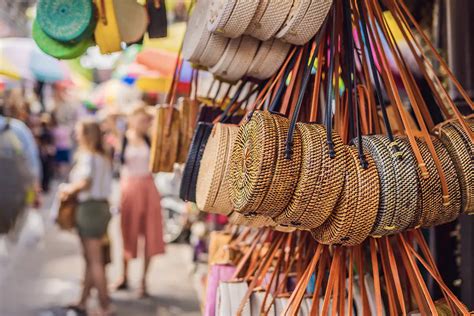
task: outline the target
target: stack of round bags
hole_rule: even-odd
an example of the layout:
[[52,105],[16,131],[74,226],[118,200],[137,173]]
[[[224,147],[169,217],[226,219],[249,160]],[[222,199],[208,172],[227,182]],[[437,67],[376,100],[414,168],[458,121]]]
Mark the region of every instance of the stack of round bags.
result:
[[[385,135],[362,136],[365,163],[361,163],[356,146],[345,145],[336,133],[332,133],[335,154],[332,158],[328,150],[326,126],[318,124],[296,123],[291,159],[286,156],[286,143],[290,121],[285,117],[265,111],[255,111],[249,121],[240,126],[219,123],[214,126],[203,154],[197,185],[197,205],[201,210],[230,215],[230,222],[257,227],[271,226],[277,229],[299,229],[310,230],[317,241],[327,244],[355,245],[365,240],[368,236],[379,237],[418,227],[428,227],[452,221],[462,213],[474,213],[474,147],[467,133],[457,121],[448,121],[436,127],[432,139],[447,181],[449,197],[443,196],[440,178],[427,145],[421,137],[416,139],[429,174],[428,178],[420,172],[412,149],[406,136],[395,136],[395,143],[400,151],[395,155],[392,144]],[[472,132],[474,129],[474,117],[467,120]]]
[[183,46],[183,57],[193,63],[200,66],[205,67],[219,79],[230,82],[235,82],[244,77],[250,77],[261,80],[270,78],[282,65],[291,48],[291,44],[302,45],[308,42],[317,32],[321,26],[332,4],[332,0],[281,0],[277,1],[263,0],[248,1],[236,0],[198,0],[188,24]]

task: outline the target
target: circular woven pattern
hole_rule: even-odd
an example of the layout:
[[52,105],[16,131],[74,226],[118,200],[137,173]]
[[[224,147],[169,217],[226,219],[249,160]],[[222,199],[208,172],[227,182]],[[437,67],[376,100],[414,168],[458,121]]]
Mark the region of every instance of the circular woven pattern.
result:
[[194,9],[188,21],[186,30],[183,42],[183,48],[182,50],[183,58],[191,62],[195,63],[199,63],[201,55],[205,49],[211,35],[211,33],[207,28],[206,23],[202,21],[207,21],[209,0],[201,0],[196,2]]
[[[318,242],[325,244],[339,244],[347,237],[356,214],[356,210],[358,206],[359,188],[358,177],[356,163],[353,159],[347,159],[344,177],[344,186],[340,197],[334,209],[326,221],[321,225],[316,228],[311,229],[311,233]],[[344,150],[347,151],[347,150],[344,146]]]
[[49,36],[54,39],[63,42],[77,41],[85,37],[90,37],[92,33],[95,20],[94,15],[94,11],[92,1],[88,0],[42,0],[38,2],[37,11],[37,21],[42,30]]
[[270,0],[262,16],[250,26],[248,30],[249,34],[263,41],[268,40],[274,36],[282,26],[286,19],[293,5],[293,0],[282,0],[278,1]]
[[[464,130],[461,127],[458,122],[453,121],[434,128],[436,133],[447,149],[457,171],[458,178],[460,182],[462,201],[462,212],[466,213],[470,213],[474,212],[474,146],[470,141]],[[474,125],[474,120],[468,121],[472,131]]]
[[228,68],[225,72],[221,74],[222,79],[232,82],[238,81],[240,79],[246,74],[254,58],[260,43],[259,41],[249,36],[242,36],[240,45],[231,63]]
[[374,160],[378,171],[380,182],[381,191],[379,204],[379,208],[371,236],[382,236],[402,231],[408,227],[413,223],[418,205],[418,183],[416,169],[418,168],[416,162],[408,147],[402,142],[397,142],[400,152],[401,157],[396,156],[387,137],[382,135],[376,135],[372,136],[363,136],[363,142],[364,148],[370,153]]
[[265,111],[255,111],[250,119],[247,123],[240,127],[233,148],[230,161],[230,170],[228,179],[230,188],[230,198],[235,210],[243,214],[253,213],[262,215],[263,214],[259,208],[268,191],[272,181],[276,155],[277,141],[276,130],[274,121],[271,115]]
[[209,31],[214,33],[218,30],[222,30],[225,26],[231,15],[237,1],[238,0],[210,0],[208,10],[209,14],[207,18],[207,27]]
[[[328,217],[333,210],[342,193],[345,179],[346,164],[348,159],[347,154],[341,139],[337,133],[333,132],[332,135],[334,146],[334,150],[336,154],[334,158],[330,158],[328,146],[326,142],[326,128],[322,125],[313,124],[315,130],[311,133],[319,133],[319,137],[322,146],[321,165],[316,181],[314,185],[313,191],[306,209],[299,210],[294,208],[293,211],[300,214],[298,218],[293,214],[292,224],[297,227],[300,226],[307,228],[315,228],[321,224],[321,220],[325,221],[324,217]],[[307,135],[306,140],[311,136]]]
[[271,171],[272,177],[272,181],[265,198],[259,208],[265,211],[265,215],[274,218],[279,216],[286,208],[292,197],[300,174],[301,164],[301,157],[302,147],[301,136],[298,130],[295,130],[293,138],[292,154],[290,159],[286,159],[286,144],[288,135],[289,121],[286,117],[276,114],[272,114],[275,124],[277,136],[276,152],[274,158],[274,167]]
[[199,64],[206,67],[211,67],[215,65],[219,60],[223,54],[229,41],[229,39],[225,37],[215,34],[211,34],[206,46],[204,50],[199,59]]
[[261,215],[247,216],[244,215],[237,212],[232,212],[229,216],[229,223],[231,224],[247,226],[256,228],[267,227],[275,227],[277,224],[269,217]]
[[287,42],[297,45],[303,45],[305,44],[314,37],[321,27],[327,15],[332,4],[332,0],[311,0],[311,3],[308,8],[303,18],[288,31],[283,38]]
[[357,184],[358,188],[358,194],[355,198],[358,203],[355,209],[355,213],[347,235],[340,239],[339,243],[346,246],[353,246],[361,243],[369,236],[375,222],[379,204],[380,188],[380,182],[374,160],[368,153],[364,153],[365,158],[367,165],[365,169],[361,166],[357,149],[353,147],[348,147],[350,155],[355,164],[358,180]]
[[[209,30],[215,30],[212,32],[218,33],[224,36],[232,38],[236,38],[244,34],[244,33],[251,21],[257,9],[259,2],[254,0],[237,0],[234,5],[229,17],[223,26],[218,26],[214,29],[214,23],[210,23],[212,18],[209,19]],[[230,4],[224,5],[224,9],[221,14],[222,18],[220,18],[218,13],[216,20],[218,21],[223,20],[227,13],[226,9],[230,8]],[[231,0],[226,0],[223,2],[234,2]],[[213,1],[217,3],[222,1]],[[220,21],[218,24],[221,25]],[[212,6],[211,11],[212,13]]]
[[278,223],[286,225],[292,225],[303,228],[317,227],[323,223],[331,213],[332,209],[326,209],[318,211],[312,217],[310,223],[300,223],[300,216],[309,208],[313,210],[317,208],[317,204],[319,201],[319,193],[321,185],[321,181],[323,154],[323,139],[316,124],[311,124],[297,123],[296,128],[301,136],[302,142],[302,155],[300,176],[296,184],[296,188],[288,206],[282,214],[275,219]]
[[268,41],[262,42],[248,70],[247,75],[261,80],[267,79],[271,77],[281,66],[284,62],[289,52],[291,45],[287,43],[281,41],[277,39],[273,39]]
[[[450,205],[443,205],[443,194],[439,175],[433,158],[426,143],[421,139],[417,138],[417,143],[429,174],[429,178],[424,178],[418,167],[418,177],[421,189],[420,208],[421,212],[420,216],[413,226],[417,227],[420,226],[428,227],[448,222],[453,220],[459,215],[461,208],[461,199],[459,183],[454,165],[447,151],[441,141],[432,136],[432,141],[439,159],[441,163],[447,182],[450,199]],[[405,142],[409,141],[405,138]]]
[[43,31],[36,21],[33,24],[32,32],[32,36],[39,48],[44,52],[49,55],[59,59],[71,59],[76,58],[82,55],[93,43],[91,39],[87,38],[75,43],[64,43],[56,40],[50,37],[45,33]]
[[242,38],[243,37],[238,38],[230,40],[224,52],[217,63],[208,70],[216,76],[222,77],[226,74],[239,48]]
[[247,28],[243,34],[252,36],[256,30],[256,28],[260,27],[259,22],[262,17],[267,9],[267,8],[271,1],[267,0],[259,0],[258,3],[255,13],[250,22]]
[[221,187],[227,161],[229,133],[228,129],[222,124],[216,124],[213,128],[208,140],[201,160],[196,189],[196,204],[200,210],[208,212],[221,212],[224,214],[228,214],[232,209],[230,202],[221,209],[217,209],[214,207],[214,203]]
[[280,29],[275,35],[276,38],[284,38],[287,34],[291,32],[294,27],[301,22],[312,0],[294,0],[293,4],[283,24]]

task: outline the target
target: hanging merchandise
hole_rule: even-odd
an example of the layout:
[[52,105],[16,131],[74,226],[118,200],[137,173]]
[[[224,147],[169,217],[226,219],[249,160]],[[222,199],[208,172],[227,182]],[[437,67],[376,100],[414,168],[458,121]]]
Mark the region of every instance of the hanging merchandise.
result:
[[149,18],[150,19],[147,30],[149,38],[160,38],[167,37],[168,33],[167,28],[168,23],[167,18],[166,1],[158,0],[147,0],[146,6]]
[[115,4],[114,0],[100,0],[96,2],[98,10],[98,20],[94,35],[96,43],[100,50],[101,54],[109,54],[114,52],[121,51],[121,38],[115,10]]
[[[207,293],[206,315],[372,315],[427,314],[468,315],[467,309],[452,293],[442,279],[419,228],[443,224],[455,220],[462,213],[473,214],[473,150],[474,116],[463,117],[439,79],[433,75],[434,67],[419,43],[427,44],[430,53],[473,110],[474,105],[401,0],[360,0],[237,1],[201,0],[194,5],[183,44],[183,58],[194,64],[192,99],[184,99],[179,108],[197,118],[192,139],[190,130],[178,132],[172,124],[174,114],[173,99],[161,111],[169,118],[154,137],[179,133],[188,150],[180,191],[182,200],[193,202],[203,211],[227,216],[230,223],[223,234],[226,240],[216,252],[225,260],[211,263],[210,281]],[[197,95],[197,70],[215,75],[206,96]],[[425,276],[430,276],[441,290],[443,297],[436,301],[428,291]],[[433,101],[424,100],[418,79],[420,75],[427,81]],[[438,107],[445,121],[436,125],[430,110]],[[175,154],[174,144],[166,155],[174,161],[184,161]],[[403,54],[394,33],[403,38],[405,48]],[[415,68],[406,62],[408,56],[414,60]],[[190,121],[182,117],[178,125]]]
[[130,0],[126,1],[122,0],[114,0],[114,8],[121,41],[130,44],[141,42],[145,33],[146,33],[149,23],[149,16],[145,7],[134,0]]
[[96,13],[93,4],[91,0],[42,0],[38,2],[37,11],[37,22],[43,31],[50,37],[61,42],[77,42],[84,38],[90,38],[96,23]]

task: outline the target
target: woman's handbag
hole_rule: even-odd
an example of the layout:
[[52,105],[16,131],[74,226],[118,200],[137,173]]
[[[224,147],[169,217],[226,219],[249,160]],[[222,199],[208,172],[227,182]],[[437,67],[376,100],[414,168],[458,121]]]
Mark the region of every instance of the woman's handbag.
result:
[[77,200],[75,196],[70,196],[60,200],[60,204],[58,210],[56,221],[60,228],[64,230],[70,230],[75,228],[75,221],[76,211],[78,204]]
[[98,15],[99,17],[97,23],[94,34],[95,41],[100,50],[101,54],[108,54],[122,50],[121,45],[121,38],[115,10],[115,0],[97,0]]

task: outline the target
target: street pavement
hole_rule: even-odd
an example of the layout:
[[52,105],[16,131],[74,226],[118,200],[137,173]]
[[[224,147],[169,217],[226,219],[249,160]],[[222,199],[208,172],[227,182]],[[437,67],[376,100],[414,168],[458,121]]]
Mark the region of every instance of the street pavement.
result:
[[[49,224],[46,228],[45,238],[35,247],[13,247],[0,240],[0,316],[69,316],[62,307],[76,302],[80,295],[84,264],[81,253],[79,240],[76,234],[59,230],[55,225]],[[153,259],[149,272],[148,285],[150,297],[142,299],[138,298],[137,289],[141,280],[143,261],[139,259],[132,261],[130,266],[129,281],[132,290],[112,293],[111,296],[118,315],[149,316],[147,315],[171,316],[178,315],[189,316],[200,315],[200,307],[198,295],[202,295],[202,273],[195,273],[195,268],[192,262],[192,249],[186,244],[169,244],[166,253]],[[107,266],[108,283],[116,282],[122,274],[120,226],[119,216],[115,215],[110,223],[109,232],[112,243],[112,263]],[[91,311],[97,304],[97,300],[93,297],[89,303]],[[42,213],[46,219],[48,212],[46,207]],[[45,205],[50,205],[50,201],[46,201]]]

